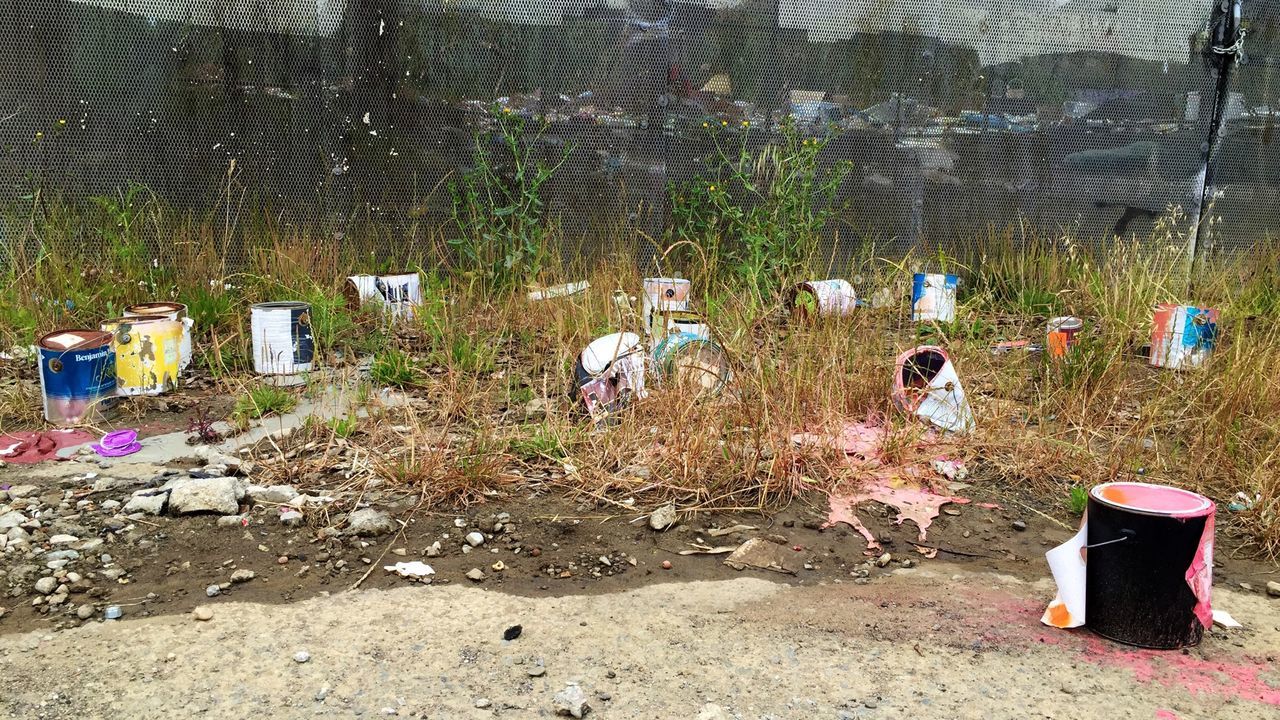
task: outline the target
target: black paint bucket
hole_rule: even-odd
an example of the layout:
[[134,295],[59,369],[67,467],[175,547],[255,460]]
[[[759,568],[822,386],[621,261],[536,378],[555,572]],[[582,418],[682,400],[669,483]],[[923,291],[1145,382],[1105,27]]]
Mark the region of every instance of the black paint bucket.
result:
[[1212,625],[1210,601],[1215,504],[1203,496],[1177,488],[1133,482],[1116,482],[1096,486],[1090,492],[1087,515],[1086,626],[1103,637],[1134,646],[1155,649],[1174,649],[1198,645],[1206,628]]

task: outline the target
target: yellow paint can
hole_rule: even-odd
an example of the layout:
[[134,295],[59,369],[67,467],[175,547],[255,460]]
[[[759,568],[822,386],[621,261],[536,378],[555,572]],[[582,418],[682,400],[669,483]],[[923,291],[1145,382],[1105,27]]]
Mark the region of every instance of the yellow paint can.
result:
[[183,322],[163,316],[136,316],[103,321],[101,329],[112,334],[111,346],[116,356],[117,390],[120,395],[157,395],[176,388],[179,378],[182,346]]

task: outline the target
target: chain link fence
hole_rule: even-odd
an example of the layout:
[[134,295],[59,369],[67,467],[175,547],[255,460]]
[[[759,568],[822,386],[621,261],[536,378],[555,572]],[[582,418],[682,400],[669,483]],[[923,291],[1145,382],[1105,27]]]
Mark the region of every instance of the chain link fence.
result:
[[[1245,0],[1238,25],[1231,2],[1152,0],[842,0],[0,0],[0,204],[18,213],[39,194],[84,203],[137,183],[172,206],[200,215],[246,207],[326,232],[340,232],[356,218],[385,229],[388,247],[410,226],[448,225],[451,181],[470,165],[494,109],[546,120],[546,155],[568,154],[544,192],[565,236],[581,247],[630,232],[661,241],[671,222],[670,191],[715,173],[717,140],[762,147],[786,121],[816,135],[834,134],[822,162],[853,164],[835,199],[841,212],[831,234],[839,252],[871,241],[888,256],[921,246],[949,246],[1006,226],[1097,239],[1113,233],[1145,235],[1172,205],[1196,217],[1206,196],[1222,222],[1198,245],[1201,253],[1239,252],[1268,237],[1276,223],[1280,154],[1274,153],[1278,11],[1276,0]],[[1248,30],[1241,57],[1232,46],[1238,28]]]

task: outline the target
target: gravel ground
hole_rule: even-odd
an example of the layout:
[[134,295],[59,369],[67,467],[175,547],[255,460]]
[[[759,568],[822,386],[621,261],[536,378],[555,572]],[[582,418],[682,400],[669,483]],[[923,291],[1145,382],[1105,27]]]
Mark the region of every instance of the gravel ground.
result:
[[[37,631],[0,637],[0,711],[13,718],[281,718],[324,717],[524,718],[555,717],[559,700],[572,700],[574,683],[588,707],[570,707],[598,718],[1144,718],[1280,718],[1280,600],[1218,588],[1214,602],[1246,625],[1245,631],[1215,631],[1188,653],[1139,651],[1103,641],[1086,632],[1050,630],[1037,623],[1045,599],[1052,594],[1048,584],[936,563],[927,568],[900,569],[866,584],[834,583],[798,588],[747,576],[725,581],[658,584],[616,594],[526,598],[458,584],[347,592],[279,606],[236,602],[213,605],[208,621],[185,614],[86,625],[60,632]],[[504,641],[503,632],[517,623],[524,629],[518,638]]]

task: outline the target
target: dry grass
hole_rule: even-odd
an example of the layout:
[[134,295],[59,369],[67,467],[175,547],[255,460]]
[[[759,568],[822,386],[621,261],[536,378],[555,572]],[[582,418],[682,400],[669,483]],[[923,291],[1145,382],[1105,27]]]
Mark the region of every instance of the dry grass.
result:
[[[831,432],[850,420],[881,418],[892,426],[893,450],[907,452],[915,423],[893,411],[888,396],[893,358],[923,340],[948,346],[969,392],[979,429],[958,446],[978,482],[999,483],[1042,494],[1054,510],[1065,508],[1071,488],[1119,478],[1142,478],[1194,488],[1224,502],[1240,490],[1263,495],[1257,508],[1224,516],[1221,524],[1260,554],[1280,556],[1280,383],[1274,370],[1280,351],[1280,266],[1272,249],[1208,269],[1188,288],[1176,215],[1140,244],[1118,242],[1089,255],[1068,239],[997,232],[974,243],[968,256],[954,258],[906,258],[899,266],[858,257],[863,295],[884,287],[896,291],[897,305],[804,325],[790,320],[779,296],[703,270],[711,264],[687,248],[670,256],[667,269],[694,278],[696,298],[732,362],[734,382],[713,399],[662,386],[596,428],[567,397],[574,357],[593,337],[635,327],[635,316],[614,303],[614,293],[639,294],[641,275],[625,244],[617,255],[552,268],[542,279],[548,284],[587,277],[593,287],[580,295],[540,302],[483,295],[466,275],[426,274],[427,302],[415,323],[389,331],[375,314],[347,312],[338,301],[341,278],[355,270],[373,270],[358,238],[324,238],[267,226],[249,269],[233,275],[217,269],[220,234],[199,223],[180,227],[161,273],[106,263],[90,274],[70,241],[43,241],[41,254],[17,259],[0,308],[0,341],[26,343],[40,330],[97,323],[109,307],[165,296],[187,301],[200,314],[198,361],[205,371],[237,378],[248,372],[247,304],[266,299],[308,299],[317,310],[323,362],[351,374],[358,359],[395,351],[391,374],[412,400],[406,407],[380,407],[374,390],[359,390],[350,410],[369,415],[341,431],[322,423],[257,452],[264,478],[326,488],[393,487],[429,506],[466,505],[515,488],[568,491],[617,511],[674,498],[686,507],[770,508],[847,480],[840,458],[830,450],[793,443],[796,432]],[[1221,344],[1206,368],[1176,372],[1145,365],[1153,302],[1208,303],[1222,310]],[[965,276],[958,321],[943,327],[918,328],[907,321],[907,272],[945,262]],[[1062,313],[1086,319],[1086,342],[1070,363],[1056,363],[1026,352],[992,353],[998,340],[1041,340],[1045,318]],[[0,392],[0,421],[7,427],[34,423],[31,369],[10,369]],[[440,257],[404,258],[397,267],[441,267]],[[61,287],[75,307],[40,295]]]

